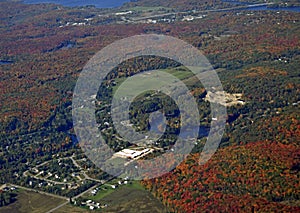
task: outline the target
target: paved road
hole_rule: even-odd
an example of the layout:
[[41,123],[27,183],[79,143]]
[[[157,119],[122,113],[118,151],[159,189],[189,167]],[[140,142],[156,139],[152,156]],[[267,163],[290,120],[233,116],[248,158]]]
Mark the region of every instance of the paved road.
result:
[[[80,169],[85,177],[85,179],[91,180],[96,182],[99,183],[89,188],[85,191],[72,198],[75,199],[76,199],[82,196],[88,192],[103,184],[108,181],[95,179],[92,178],[87,175],[82,167],[75,161],[72,155],[71,157],[58,158],[61,160],[67,159],[71,159],[74,165]],[[13,184],[9,184],[12,186],[26,190],[31,191],[50,196],[62,199],[67,200],[66,202],[61,204],[54,208],[48,211],[47,213],[51,213],[54,212],[69,203],[69,199],[70,198],[61,196],[48,193],[34,189],[32,189],[28,188]],[[65,183],[59,182],[50,180],[45,178],[41,178],[34,176],[33,175],[34,178],[45,181],[50,182],[56,184],[67,184]],[[49,161],[44,162],[41,164],[36,166],[35,168],[37,168],[48,163],[49,162],[53,160],[49,160]],[[23,173],[24,176],[28,176],[28,170]]]
[[6,184],[17,188],[23,189],[29,191],[35,192],[45,195],[61,199],[68,200],[70,199],[67,197],[57,195],[41,191],[37,190],[38,189],[33,189],[29,188],[14,184]]
[[72,198],[75,199],[76,199],[82,196],[90,191],[91,191],[96,188],[100,186],[101,185],[103,184],[97,184],[92,187],[81,193],[74,197]]
[[[85,179],[92,180],[93,181],[102,183],[104,181],[96,179],[89,177],[86,173],[86,171],[83,171],[83,175],[85,176]],[[77,161],[72,158],[74,157],[70,157],[70,158],[75,166],[79,168],[81,170],[85,170],[76,162]]]
[[[198,11],[194,11],[194,14],[206,13],[211,12],[218,12],[232,10],[240,9],[244,8],[248,8],[262,6],[266,6],[274,4],[275,3],[262,3],[258,4],[247,5],[232,7],[228,8],[216,9],[208,10]],[[162,14],[153,15],[144,17],[133,18],[129,20],[133,21],[140,21],[155,18],[163,17],[173,15],[188,15],[192,12],[190,11],[186,11],[188,12],[174,12]]]
[[[91,187],[85,191],[73,197],[72,199],[76,199],[91,191],[96,188],[100,186],[101,185],[103,184],[97,184]],[[68,204],[69,202],[70,201],[66,202],[48,211],[47,213],[51,213]]]
[[64,203],[48,211],[47,213],[51,213],[66,205],[70,202],[68,201]]
[[[101,180],[95,179],[88,176],[82,167],[74,160],[72,156],[70,157],[66,157],[57,159],[60,160],[71,159],[74,165],[80,169],[86,180],[90,180],[100,183],[104,182]],[[36,179],[37,179],[45,181],[56,184],[68,184],[68,183],[56,181],[51,180],[46,178],[38,177],[36,176],[38,175],[30,175],[28,174],[29,170],[28,170],[23,173],[23,176],[30,176]],[[36,169],[52,161],[53,160],[49,160],[49,161],[44,162],[41,164],[40,164],[35,167]]]
[[34,192],[49,196],[65,200],[67,200],[67,201],[52,209],[47,212],[47,213],[51,213],[60,208],[64,206],[69,203],[69,198],[53,194],[52,194],[45,192],[34,189],[29,188],[21,186],[14,184],[8,184],[6,185],[11,186],[25,190]]

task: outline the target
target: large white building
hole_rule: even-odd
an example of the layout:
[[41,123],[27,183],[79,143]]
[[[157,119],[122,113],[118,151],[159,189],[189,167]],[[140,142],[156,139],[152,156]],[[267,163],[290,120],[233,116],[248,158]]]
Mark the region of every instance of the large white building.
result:
[[142,150],[141,151],[128,149],[123,149],[123,150],[118,152],[113,155],[116,157],[127,158],[134,159],[150,151],[148,148],[146,148]]

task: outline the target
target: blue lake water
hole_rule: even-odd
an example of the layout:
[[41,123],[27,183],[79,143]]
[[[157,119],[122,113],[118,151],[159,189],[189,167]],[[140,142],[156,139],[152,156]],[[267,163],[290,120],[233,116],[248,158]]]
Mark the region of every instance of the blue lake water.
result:
[[[24,0],[23,2],[27,4],[48,3],[53,3],[71,7],[80,6],[93,5],[98,8],[108,8],[117,7],[122,5],[127,2],[130,2],[130,0]],[[252,10],[257,11],[264,10],[281,11],[285,11],[300,12],[300,7],[294,7],[276,8],[272,8],[265,6],[257,6],[255,7],[251,7],[240,9],[238,10]],[[244,6],[251,5],[251,3],[245,2],[241,2],[233,0],[223,0],[223,2],[232,3],[230,4]]]
[[251,3],[246,2],[242,2],[230,0],[222,0],[222,2],[224,2],[236,5],[250,5]]
[[98,8],[109,8],[121,6],[123,4],[130,1],[131,0],[24,0],[23,2],[27,4],[47,3],[52,3],[59,4],[65,6],[71,7],[80,6],[93,5]]
[[241,2],[233,0],[221,0],[224,2],[229,3],[236,6],[247,6],[249,7],[238,9],[235,10],[244,10],[261,11],[285,11],[296,12],[300,12],[300,8],[299,6],[291,7],[274,7],[274,8],[266,6],[250,6],[254,4],[253,3],[245,2]]
[[300,12],[300,7],[285,7],[273,8],[265,6],[258,6],[254,7],[249,7],[243,10],[247,10],[262,11],[268,10],[271,11],[285,11],[296,12]]
[[4,60],[0,60],[0,65],[6,65],[14,63],[13,61]]

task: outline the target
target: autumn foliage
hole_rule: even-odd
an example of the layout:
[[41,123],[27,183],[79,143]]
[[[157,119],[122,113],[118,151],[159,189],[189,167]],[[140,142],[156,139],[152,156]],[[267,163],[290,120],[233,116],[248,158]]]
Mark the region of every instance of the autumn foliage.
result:
[[300,188],[299,179],[299,167],[300,147],[297,145],[287,145],[275,142],[264,141],[240,146],[227,147],[218,151],[209,162],[201,166],[198,164],[199,158],[199,154],[192,155],[172,172],[160,178],[144,181],[143,184],[165,203],[173,212],[298,212],[300,209],[297,204],[299,197]]

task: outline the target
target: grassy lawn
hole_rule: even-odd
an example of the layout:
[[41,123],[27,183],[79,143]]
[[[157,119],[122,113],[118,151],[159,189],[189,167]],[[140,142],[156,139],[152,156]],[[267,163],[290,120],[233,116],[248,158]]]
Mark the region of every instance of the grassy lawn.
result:
[[113,88],[113,90],[114,94],[117,90],[115,89],[119,89],[120,94],[126,95],[126,97],[131,97],[135,95],[136,91],[140,91],[142,89],[146,88],[150,88],[154,87],[154,89],[158,89],[166,85],[167,85],[167,81],[164,79],[156,77],[156,75],[155,74],[147,75],[149,76],[139,74],[138,77],[139,78],[133,77],[126,79],[126,81],[127,85],[125,87],[123,82],[119,87]]
[[145,190],[145,188],[137,181],[133,181],[132,183],[125,186],[125,187],[130,188],[136,189],[139,190]]
[[128,185],[121,187],[110,194],[98,201],[104,203],[109,206],[101,211],[106,212],[121,212],[132,213],[139,212],[148,213],[146,212],[153,213],[163,213],[167,212],[167,208],[149,192],[145,190],[141,185],[137,183],[133,183],[132,185]]
[[156,11],[163,10],[167,11],[171,9],[172,8],[162,7],[149,7],[135,6],[137,7],[133,7],[126,9],[128,10],[138,12],[143,12]]
[[106,161],[107,165],[111,164],[115,165],[122,166],[127,162],[128,162],[128,160],[123,158],[117,157],[113,157],[115,158],[112,158],[108,160],[107,159],[107,163]]
[[91,199],[97,201],[114,192],[115,190],[116,189],[112,189],[111,186],[106,185],[102,185],[104,186],[101,186],[99,192],[94,196],[89,196],[88,199]]
[[[128,213],[133,212],[147,212],[151,213],[162,212],[162,213],[167,212],[167,210],[160,201],[155,198],[150,192],[146,191],[142,185],[137,181],[133,181],[129,184],[120,186],[116,189],[112,189],[109,185],[114,184],[114,181],[100,187],[101,189],[95,196],[91,196],[87,197],[87,198],[102,204],[107,204],[108,207],[98,211],[105,212],[124,212]],[[102,189],[106,186],[107,190]]]
[[129,184],[123,185],[118,186],[118,188],[114,189],[110,186],[113,185],[117,185],[118,180],[116,179],[112,181],[99,187],[100,190],[98,192],[95,196],[88,196],[87,198],[95,201],[99,201],[103,198],[104,198],[109,195],[116,191],[118,191],[123,188],[133,189],[140,190],[145,190],[143,186],[137,181],[133,181]]
[[[152,74],[148,75],[147,74],[139,73],[139,80],[133,80],[124,77],[115,79],[116,84],[117,85],[113,87],[113,94],[121,87],[122,92],[120,93],[123,94],[133,94],[140,88],[151,88],[151,86],[155,85],[155,89],[157,89],[166,85],[168,85],[168,80],[157,76],[156,74]],[[194,75],[192,72],[186,70],[185,71],[183,67],[179,67],[177,68],[158,70],[160,71],[168,73],[181,80],[187,80],[190,78]],[[130,86],[128,87],[122,87],[122,85],[121,84],[126,80],[128,80]]]
[[56,198],[50,196],[24,190],[19,190],[18,196],[17,197],[17,201],[7,206],[3,207],[0,208],[0,212],[3,213],[37,213],[46,212],[65,202],[67,202],[66,201],[62,199]]
[[183,70],[183,68],[179,67],[180,68],[173,69],[169,69],[161,70],[173,75],[179,79],[184,80],[182,79],[186,79],[193,76],[193,73],[189,71]]
[[54,212],[55,213],[79,213],[92,212],[92,211],[79,207],[74,206],[69,204],[66,205],[59,209]]

